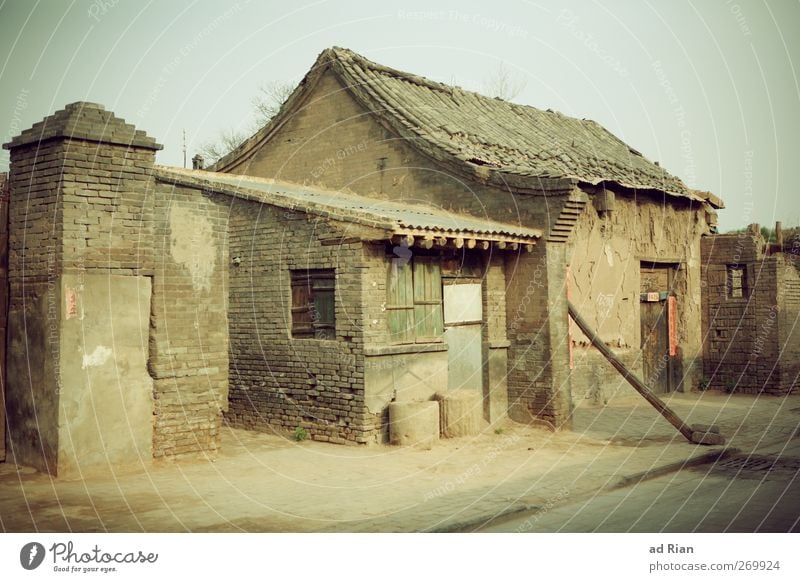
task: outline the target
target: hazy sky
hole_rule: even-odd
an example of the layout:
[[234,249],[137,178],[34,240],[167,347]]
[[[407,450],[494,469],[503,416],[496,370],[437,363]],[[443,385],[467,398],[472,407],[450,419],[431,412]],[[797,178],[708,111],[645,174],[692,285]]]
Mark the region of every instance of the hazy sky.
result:
[[[225,128],[247,126],[251,118],[251,100],[260,85],[270,81],[299,81],[323,49],[335,45],[350,48],[377,62],[478,91],[502,63],[525,85],[514,101],[598,121],[650,159],[656,160],[693,187],[712,191],[727,202],[719,221],[723,230],[756,222],[769,225],[781,219],[787,227],[800,224],[800,12],[798,1],[767,2],[739,0],[562,2],[538,1],[406,1],[393,3],[328,1],[148,2],[140,0],[48,1],[0,0],[0,138],[3,142],[65,104],[79,100],[99,102],[164,144],[159,163],[182,165],[182,130],[187,130],[190,158],[198,146]],[[7,152],[1,152],[0,169],[8,168]]]

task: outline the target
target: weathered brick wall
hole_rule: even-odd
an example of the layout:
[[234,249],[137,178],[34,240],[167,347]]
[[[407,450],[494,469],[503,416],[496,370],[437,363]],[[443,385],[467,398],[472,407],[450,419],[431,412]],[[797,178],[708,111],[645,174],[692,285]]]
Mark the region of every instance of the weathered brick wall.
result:
[[[364,285],[361,274],[366,267],[361,242],[324,245],[319,241],[339,239],[345,231],[304,213],[288,211],[250,201],[236,200],[230,209],[229,241],[231,257],[241,262],[230,270],[230,408],[225,416],[232,425],[264,431],[270,426],[289,431],[303,426],[312,439],[340,443],[365,443],[374,439],[379,426],[364,405],[364,374],[363,367],[364,317],[362,312]],[[335,268],[335,339],[291,338],[291,269]]]
[[63,228],[62,209],[59,204],[60,182],[66,147],[64,141],[50,141],[38,145],[15,149],[11,155],[10,178],[11,198],[9,204],[9,286],[7,364],[7,410],[10,449],[14,454],[16,462],[32,465],[42,470],[56,472],[59,446],[58,415],[61,298],[60,287],[61,258],[62,254],[61,236]]
[[[349,190],[365,196],[436,205],[448,210],[506,222],[541,227],[547,231],[555,224],[568,192],[548,192],[548,197],[515,193],[464,179],[432,161],[388,131],[358,105],[331,73],[326,73],[300,111],[283,126],[278,133],[259,149],[251,159],[231,171],[239,173],[323,186],[333,189]],[[551,340],[550,329],[540,332],[510,333],[508,337],[512,344],[508,351],[510,374],[516,379],[508,385],[517,394],[512,399],[532,406],[531,411],[560,423],[571,414],[564,389],[568,392],[569,381],[559,380],[557,386],[550,370],[555,352],[557,361],[565,360],[566,343],[547,345],[541,342]],[[511,298],[507,303],[508,316],[530,320],[527,328],[536,329],[553,323],[563,331],[566,327],[566,308],[552,313],[564,321],[550,321],[547,316],[549,303],[564,292],[563,284],[531,295],[527,290],[535,265],[527,272],[531,257],[523,257],[519,264],[515,257],[507,268],[518,275],[507,280],[508,286],[520,288],[512,296],[527,300],[522,307]],[[542,391],[533,405],[533,391]],[[523,392],[528,395],[519,401],[518,395]]]
[[509,256],[506,262],[507,308],[508,337],[511,343],[508,353],[508,391],[509,413],[512,418],[521,422],[529,422],[531,414],[555,427],[569,429],[572,409],[568,363],[566,285],[566,251],[564,243],[549,243],[539,242],[533,252]]
[[[777,258],[763,256],[763,238],[745,233],[705,237],[702,242],[704,291],[703,300],[704,376],[709,387],[731,391],[749,393],[780,393],[779,325],[778,280],[779,274]],[[746,268],[749,293],[741,298],[727,297],[727,265],[739,265]]]
[[[701,302],[700,239],[707,229],[702,206],[676,202],[668,204],[639,195],[636,200],[617,193],[613,212],[606,219],[600,216],[594,204],[588,204],[580,218],[570,241],[571,251],[570,265],[572,300],[582,315],[620,359],[644,380],[641,345],[640,296],[640,262],[645,260],[680,264],[673,289],[677,297],[677,336],[678,354],[672,360],[674,388],[685,391],[696,389],[702,375],[702,344],[700,338]],[[573,395],[576,402],[606,402],[617,394],[635,394],[634,390],[573,324]]]
[[788,253],[777,257],[776,264],[778,271],[778,315],[779,334],[778,345],[780,352],[780,393],[793,393],[800,390],[800,259],[797,254]]
[[152,150],[133,148],[115,144],[101,144],[77,140],[63,141],[64,155],[63,172],[60,176],[63,214],[62,247],[62,267],[64,273],[88,271],[118,275],[151,275],[153,267],[152,232],[153,211],[151,171],[155,156]]
[[226,239],[230,200],[205,196],[199,190],[159,183],[153,193],[155,219],[153,224],[155,261],[153,285],[149,370],[154,380],[154,415],[153,456],[158,457],[218,450],[222,411],[227,407],[229,358],[228,354],[227,273],[229,263]]
[[[151,212],[147,198],[155,144],[137,147],[52,135],[42,142],[12,141],[12,196],[10,216],[9,388],[9,424],[16,460],[56,474],[85,473],[118,462],[125,463],[150,455],[151,387],[145,364],[146,339],[129,332],[140,329],[143,311],[146,332],[152,259]],[[142,295],[145,305],[122,305],[115,301],[131,290]],[[86,110],[72,106],[58,115],[79,115]],[[126,369],[126,390],[121,390],[118,370]]]

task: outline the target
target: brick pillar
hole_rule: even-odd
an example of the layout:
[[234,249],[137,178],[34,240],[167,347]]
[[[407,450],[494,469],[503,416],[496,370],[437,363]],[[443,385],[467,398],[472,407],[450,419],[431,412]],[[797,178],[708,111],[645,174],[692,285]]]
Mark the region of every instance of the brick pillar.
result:
[[508,377],[509,414],[512,419],[526,423],[535,418],[546,422],[559,429],[570,429],[572,407],[569,374],[568,327],[566,295],[566,250],[563,243],[540,242],[532,253],[526,253],[513,257],[506,266],[507,294],[507,322],[510,345],[508,357],[509,372]]
[[147,367],[153,262],[152,243],[153,202],[151,173],[156,151],[161,148],[155,141],[95,103],[74,103],[41,121],[3,146],[11,152],[9,228],[10,233],[8,347],[8,400],[9,453],[18,464],[30,465],[59,476],[132,465],[152,457],[153,386]]

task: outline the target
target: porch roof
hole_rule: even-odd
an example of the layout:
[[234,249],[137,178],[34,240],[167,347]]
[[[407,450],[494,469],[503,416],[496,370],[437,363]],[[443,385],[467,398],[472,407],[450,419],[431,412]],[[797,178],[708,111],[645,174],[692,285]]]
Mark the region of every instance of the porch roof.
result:
[[[469,248],[489,248],[489,242],[501,249],[507,248],[516,249],[520,245],[526,245],[527,251],[542,236],[542,230],[450,212],[426,205],[405,203],[376,199],[314,187],[241,175],[159,166],[154,169],[155,177],[160,181],[272,205],[339,221],[354,223],[382,231],[381,238],[392,239],[403,238],[409,246],[414,244],[429,248],[453,243],[458,248],[465,245]],[[379,237],[363,237],[374,239]]]

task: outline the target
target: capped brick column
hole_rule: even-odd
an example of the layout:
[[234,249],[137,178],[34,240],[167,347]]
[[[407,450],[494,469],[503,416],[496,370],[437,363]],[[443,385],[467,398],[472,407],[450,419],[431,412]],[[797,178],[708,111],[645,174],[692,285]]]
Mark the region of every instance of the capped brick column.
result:
[[153,384],[147,369],[153,263],[153,202],[151,173],[156,151],[162,147],[155,141],[95,103],[74,103],[41,121],[3,146],[11,152],[10,236],[7,399],[10,455],[18,464],[31,465],[54,474],[69,475],[134,464],[152,458]]

